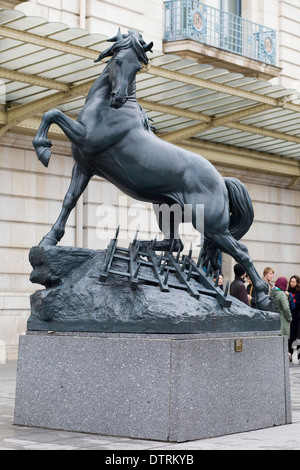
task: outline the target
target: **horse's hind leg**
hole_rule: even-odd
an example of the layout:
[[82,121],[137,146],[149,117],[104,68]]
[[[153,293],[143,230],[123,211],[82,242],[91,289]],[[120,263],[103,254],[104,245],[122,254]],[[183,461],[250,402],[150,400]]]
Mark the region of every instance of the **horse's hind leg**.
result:
[[52,227],[49,233],[45,236],[43,238],[39,245],[40,246],[56,245],[60,241],[63,236],[65,232],[65,227],[69,216],[72,210],[76,205],[79,198],[82,194],[88,183],[91,177],[86,175],[81,172],[76,163],[73,169],[71,182],[63,202],[62,209],[58,218],[54,225]]
[[[182,250],[184,246],[180,238],[178,229],[179,225],[182,221],[183,215],[181,207],[177,204],[169,204],[165,203],[163,204],[153,204],[153,210],[156,217],[157,223],[160,230],[164,234],[164,239],[161,241],[156,241],[154,247],[156,251],[175,251]],[[149,240],[138,240],[137,243],[141,248],[145,249],[153,243]]]
[[172,251],[181,251],[184,247],[179,234],[179,224],[183,221],[184,215],[181,206],[178,204],[164,204],[158,205],[154,204],[153,207],[159,228],[164,236],[164,240],[156,242],[155,249],[159,251],[168,251],[172,249]]
[[51,124],[55,123],[61,128],[72,143],[79,146],[83,143],[86,135],[86,128],[81,124],[73,120],[57,109],[54,109],[46,112],[43,116],[41,124],[33,141],[33,146],[34,146],[39,160],[47,167],[51,156],[51,149],[52,143],[47,137],[48,132]]
[[254,266],[247,249],[246,246],[236,240],[232,236],[229,231],[228,232],[219,234],[218,233],[212,234],[206,234],[207,237],[217,248],[233,257],[236,261],[242,265],[247,273],[251,279],[257,296],[257,302],[258,308],[264,309],[268,309],[270,302],[268,294],[268,288],[267,284],[263,281],[257,272]]

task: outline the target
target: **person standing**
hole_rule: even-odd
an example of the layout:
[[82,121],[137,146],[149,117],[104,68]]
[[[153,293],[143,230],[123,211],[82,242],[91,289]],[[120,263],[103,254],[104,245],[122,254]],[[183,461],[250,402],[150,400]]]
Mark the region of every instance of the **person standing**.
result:
[[242,265],[238,264],[237,263],[234,267],[235,280],[231,283],[230,288],[230,295],[237,298],[238,299],[242,302],[249,306],[249,302],[247,292],[244,284],[246,275],[246,272]]
[[263,272],[263,278],[267,283],[269,287],[269,296],[271,290],[274,286],[273,282],[274,273],[275,273],[273,268],[269,267],[266,267]]
[[248,284],[246,288],[246,289],[248,296],[249,305],[253,308],[257,308],[256,296],[256,292],[255,291],[250,277],[247,275],[246,277]]
[[[222,291],[223,289],[223,283],[224,277],[222,273],[219,273],[218,282],[218,286]],[[214,282],[216,282],[217,276],[217,272],[214,276]]]
[[300,328],[300,280],[299,276],[295,275],[290,278],[289,282],[288,291],[291,297],[291,301],[294,307],[291,311],[293,320],[291,324],[290,341],[290,353],[291,351],[291,346],[294,341],[298,338],[300,339],[300,330],[298,335],[298,331]]
[[263,272],[263,280],[267,283],[269,288],[269,292],[268,294],[270,299],[270,303],[269,310],[272,311],[276,311],[276,308],[274,299],[271,295],[271,290],[274,286],[273,282],[274,273],[274,269],[270,267],[266,267]]
[[290,338],[290,325],[292,320],[292,316],[289,305],[289,301],[286,293],[288,285],[288,280],[284,277],[280,277],[275,281],[275,286],[271,291],[271,296],[274,300],[277,310],[280,314],[281,322],[281,330],[282,334]]

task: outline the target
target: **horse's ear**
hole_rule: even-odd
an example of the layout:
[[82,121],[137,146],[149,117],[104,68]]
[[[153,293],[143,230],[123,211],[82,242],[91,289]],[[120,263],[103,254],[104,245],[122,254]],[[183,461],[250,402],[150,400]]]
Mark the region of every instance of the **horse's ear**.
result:
[[143,47],[144,51],[146,52],[150,51],[149,52],[153,53],[152,49],[154,44],[153,43],[153,42],[148,43],[150,44],[144,44]]
[[97,58],[94,62],[96,63],[102,61],[104,58],[109,57],[113,55],[112,48],[112,46],[110,47],[104,51],[99,55],[98,60]]
[[123,36],[121,32],[120,27],[118,28],[117,41],[122,41],[123,40]]
[[[105,58],[107,57],[111,57],[114,53],[114,44],[107,49],[101,53],[99,57],[94,61],[95,63],[99,62]],[[107,42],[113,42],[122,41],[124,37],[126,37],[129,35],[123,35],[121,32],[120,27],[118,30],[118,34],[112,38],[108,39]]]
[[121,40],[126,38],[130,35],[128,34],[122,34],[120,28],[118,30],[118,34],[115,36],[107,40],[107,42],[114,42],[121,41]]

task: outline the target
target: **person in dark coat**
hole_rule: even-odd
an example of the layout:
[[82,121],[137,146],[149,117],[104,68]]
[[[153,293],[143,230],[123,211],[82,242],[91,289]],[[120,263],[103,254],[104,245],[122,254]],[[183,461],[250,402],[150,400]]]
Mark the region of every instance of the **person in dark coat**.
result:
[[249,306],[249,304],[247,292],[244,284],[245,282],[246,273],[244,268],[239,264],[236,264],[234,267],[235,280],[231,283],[230,288],[230,295],[237,298],[238,299],[242,302]]
[[290,295],[292,303],[292,309],[290,305],[290,308],[293,319],[291,324],[290,341],[290,352],[292,352],[291,346],[295,340],[300,338],[300,284],[300,280],[299,276],[295,275],[290,278],[288,287],[288,291]]
[[246,277],[248,284],[247,288],[246,289],[248,296],[249,305],[253,308],[257,308],[256,293],[253,286],[252,282],[249,276],[246,276]]

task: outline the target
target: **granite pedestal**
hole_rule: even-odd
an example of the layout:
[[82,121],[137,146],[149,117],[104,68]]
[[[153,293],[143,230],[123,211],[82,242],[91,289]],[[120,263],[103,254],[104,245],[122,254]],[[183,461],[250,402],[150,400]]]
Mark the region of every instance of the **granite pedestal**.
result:
[[20,338],[14,423],[20,425],[156,440],[181,442],[291,423],[291,412],[287,348],[287,339],[277,331],[262,332],[203,334],[178,334],[80,333],[30,332]]

